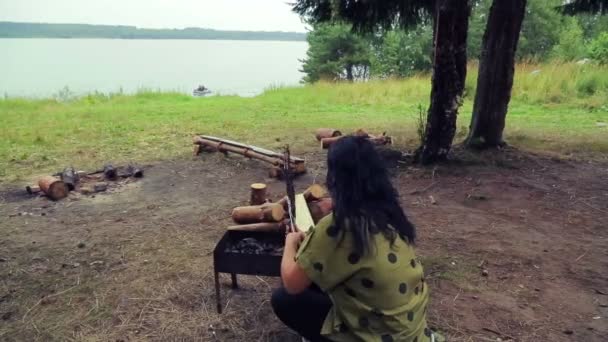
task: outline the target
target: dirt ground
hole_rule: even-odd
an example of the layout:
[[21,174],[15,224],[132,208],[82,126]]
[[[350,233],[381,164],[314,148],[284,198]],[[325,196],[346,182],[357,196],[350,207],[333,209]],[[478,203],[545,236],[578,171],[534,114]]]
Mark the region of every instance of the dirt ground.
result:
[[[236,156],[206,155],[197,159],[169,161],[147,166],[144,179],[103,194],[73,197],[57,202],[27,196],[16,184],[0,190],[0,341],[62,340],[101,341],[300,341],[273,316],[269,303],[270,290],[278,284],[277,278],[239,276],[240,290],[230,290],[230,276],[222,276],[224,315],[216,314],[211,251],[229,223],[230,208],[247,202],[249,183],[263,181],[269,183],[274,200],[283,196],[283,184],[267,178],[267,166]],[[432,325],[446,334],[451,341],[606,341],[608,327],[608,165],[586,161],[564,160],[510,150],[478,156],[456,152],[456,161],[433,168],[418,168],[397,161],[391,171],[408,215],[416,223],[419,234],[418,247],[432,291],[429,315]],[[296,181],[299,189],[324,180],[324,152],[305,153],[310,172]]]

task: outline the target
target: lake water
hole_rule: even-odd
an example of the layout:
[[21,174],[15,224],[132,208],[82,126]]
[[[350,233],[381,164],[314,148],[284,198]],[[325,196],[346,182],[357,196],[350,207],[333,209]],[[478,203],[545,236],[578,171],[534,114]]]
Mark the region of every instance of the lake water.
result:
[[120,40],[98,39],[0,39],[0,95],[34,97],[51,97],[67,86],[72,93],[83,94],[98,91],[107,93],[121,90],[130,93],[143,89],[174,91],[189,93],[201,83],[216,93],[249,96],[258,94],[268,87],[284,85],[298,85],[303,76],[299,70],[307,49],[307,42],[242,41],[198,40]]

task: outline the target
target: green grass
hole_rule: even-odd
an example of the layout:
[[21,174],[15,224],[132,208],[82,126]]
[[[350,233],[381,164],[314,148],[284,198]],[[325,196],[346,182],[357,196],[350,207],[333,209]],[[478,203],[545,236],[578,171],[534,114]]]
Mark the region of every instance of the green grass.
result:
[[[191,151],[191,137],[195,132],[227,137],[272,148],[278,148],[289,142],[296,152],[318,147],[311,134],[317,127],[334,127],[347,132],[362,127],[374,132],[386,131],[396,137],[398,147],[415,147],[419,103],[427,107],[430,91],[430,77],[426,74],[407,79],[348,84],[320,83],[306,87],[270,89],[260,96],[249,98],[226,96],[193,98],[184,94],[144,92],[133,95],[91,95],[67,101],[24,99],[3,99],[0,104],[0,182],[12,182],[51,172],[72,165],[81,169],[95,169],[105,162],[143,162],[188,155]],[[597,126],[597,122],[608,122],[608,66],[564,64],[536,65],[518,65],[507,124],[506,140],[522,148],[568,154],[582,153],[600,157],[608,151],[608,127]],[[476,67],[471,64],[467,81],[467,94],[458,123],[457,142],[464,137],[469,123],[476,78]]]

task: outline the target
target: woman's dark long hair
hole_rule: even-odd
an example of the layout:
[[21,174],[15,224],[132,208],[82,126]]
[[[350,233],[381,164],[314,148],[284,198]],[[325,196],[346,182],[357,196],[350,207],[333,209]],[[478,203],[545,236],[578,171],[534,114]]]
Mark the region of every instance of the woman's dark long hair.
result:
[[398,193],[391,183],[382,159],[370,141],[361,137],[350,136],[339,139],[329,150],[328,159],[327,185],[332,197],[334,209],[334,223],[333,232],[342,236],[347,231],[351,233],[353,237],[355,251],[362,256],[370,250],[370,235],[376,233],[383,233],[393,244],[397,236],[413,245],[416,237],[415,227],[409,222],[398,201]]

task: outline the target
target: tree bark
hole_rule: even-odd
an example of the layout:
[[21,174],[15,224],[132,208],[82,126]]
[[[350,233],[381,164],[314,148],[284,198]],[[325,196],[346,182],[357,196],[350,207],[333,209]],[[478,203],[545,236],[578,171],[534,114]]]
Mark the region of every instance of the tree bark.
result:
[[526,0],[514,0],[508,1],[494,0],[491,6],[486,28],[483,38],[476,93],[470,129],[466,142],[467,147],[480,148],[500,147],[505,144],[503,140],[503,132],[513,83],[514,73],[515,56],[521,28],[525,14]]
[[466,51],[466,43],[470,10],[469,0],[438,0],[434,20],[434,41],[432,86],[430,104],[427,119],[424,140],[422,145],[417,151],[417,160],[423,164],[427,164],[447,159],[455,133],[458,110],[460,105],[465,83],[467,58]]

